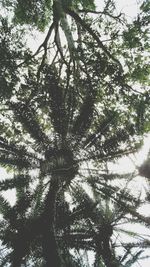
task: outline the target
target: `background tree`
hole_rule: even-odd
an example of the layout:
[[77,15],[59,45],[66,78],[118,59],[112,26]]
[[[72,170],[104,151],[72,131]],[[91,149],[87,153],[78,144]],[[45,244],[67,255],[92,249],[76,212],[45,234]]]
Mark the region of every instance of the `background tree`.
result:
[[[51,266],[52,261],[54,266],[88,266],[88,261],[84,263],[80,254],[81,250],[88,252],[93,250],[95,254],[95,266],[129,266],[135,262],[142,251],[140,250],[130,259],[126,258],[135,244],[128,246],[126,256],[117,257],[112,239],[113,228],[118,220],[130,213],[139,222],[149,223],[149,218],[143,216],[136,211],[141,201],[120,188],[109,183],[110,177],[105,169],[105,163],[135,151],[141,146],[141,135],[149,130],[149,105],[148,82],[148,75],[147,52],[141,55],[141,51],[147,51],[148,47],[148,4],[144,1],[141,6],[141,14],[130,24],[123,18],[122,14],[116,14],[114,2],[109,0],[104,2],[103,10],[98,10],[93,1],[42,1],[31,1],[30,6],[28,1],[2,1],[4,8],[11,8],[12,21],[2,18],[0,37],[1,75],[0,80],[1,111],[0,164],[13,172],[13,178],[1,181],[1,191],[16,188],[16,203],[12,208],[1,195],[1,211],[3,215],[1,235],[1,239],[8,252],[2,261],[2,266],[7,265],[18,267],[25,264],[36,266]],[[21,39],[26,37],[27,29],[20,25],[26,24],[44,31],[45,27],[49,27],[46,37],[34,54],[26,48]],[[96,195],[89,196],[84,189],[84,184],[89,184]],[[74,209],[68,203],[66,194],[70,194],[75,203]],[[92,166],[103,173],[91,175]],[[134,82],[142,83],[142,87],[131,87]],[[110,204],[111,200],[115,208],[111,209]],[[88,166],[86,174],[82,171]],[[76,250],[75,254],[71,253],[71,249]]]

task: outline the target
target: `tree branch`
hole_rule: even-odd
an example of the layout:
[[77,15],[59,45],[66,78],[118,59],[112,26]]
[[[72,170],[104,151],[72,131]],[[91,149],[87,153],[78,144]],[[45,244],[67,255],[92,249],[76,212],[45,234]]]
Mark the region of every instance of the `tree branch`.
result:
[[122,66],[118,59],[115,58],[107,49],[103,44],[101,40],[100,40],[98,36],[94,31],[85,21],[81,19],[79,15],[73,11],[69,9],[68,10],[67,8],[66,13],[69,15],[78,23],[90,34],[97,43],[99,46],[105,53],[108,57],[109,58],[113,60],[118,65],[121,72],[123,72]]
[[82,13],[86,13],[99,14],[108,16],[114,19],[119,19],[121,17],[122,13],[118,14],[120,15],[114,16],[106,11],[96,11],[88,9],[78,9],[78,12]]
[[[50,38],[52,32],[55,26],[55,22],[53,22],[50,26],[47,34],[44,40],[41,45],[40,45],[35,53],[30,57],[19,64],[18,63],[17,68],[21,67],[23,65],[28,62],[28,61],[32,59],[41,52],[41,49],[43,46],[44,50],[44,55],[43,55],[44,60],[43,60],[42,61],[41,65],[40,66],[41,66],[43,63],[43,61],[45,60],[47,52],[47,48],[48,42]],[[38,72],[40,72],[40,68],[41,69],[39,66],[39,68]],[[39,74],[40,73],[36,74],[39,75]]]

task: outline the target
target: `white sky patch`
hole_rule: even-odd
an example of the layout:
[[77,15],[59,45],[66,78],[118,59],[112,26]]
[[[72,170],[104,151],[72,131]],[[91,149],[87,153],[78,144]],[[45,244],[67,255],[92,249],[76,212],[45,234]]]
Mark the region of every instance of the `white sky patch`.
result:
[[148,153],[150,150],[150,134],[148,134],[144,139],[144,145],[142,147],[139,151],[139,152],[133,154],[129,156],[122,157],[122,158],[118,160],[116,164],[112,163],[109,163],[108,165],[110,170],[114,172],[124,173],[133,172],[134,172],[136,168],[140,166],[146,160]]
[[120,13],[125,13],[128,19],[131,20],[138,15],[136,14],[139,13],[140,9],[139,8],[138,2],[141,2],[137,0],[115,0],[116,4],[116,7],[119,13],[122,12]]
[[14,189],[11,189],[7,190],[8,191],[2,193],[3,197],[5,197],[6,200],[9,201],[10,205],[13,206],[15,205],[16,201],[16,190]]

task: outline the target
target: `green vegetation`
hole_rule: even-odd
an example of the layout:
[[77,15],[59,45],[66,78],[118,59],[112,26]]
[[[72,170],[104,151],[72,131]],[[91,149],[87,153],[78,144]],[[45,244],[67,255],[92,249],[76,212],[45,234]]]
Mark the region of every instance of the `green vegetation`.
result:
[[[136,174],[123,175],[109,172],[108,167],[110,161],[114,162],[121,157],[137,151],[141,146],[144,133],[149,132],[150,126],[149,120],[150,116],[149,79],[149,67],[148,63],[149,49],[148,31],[149,13],[149,4],[146,0],[142,2],[138,16],[131,23],[126,20],[124,13],[117,14],[114,0],[105,0],[99,8],[93,0],[74,0],[70,1],[58,0],[51,1],[47,0],[38,1],[2,0],[1,4],[4,12],[0,22],[0,97],[1,101],[0,130],[0,164],[11,174],[11,178],[1,179],[0,184],[0,209],[2,216],[0,223],[1,253],[0,266],[6,266],[19,267],[23,266],[54,267],[131,267],[142,257],[143,253],[150,245],[149,239],[133,231],[129,231],[120,225],[126,223],[137,223],[149,226],[150,218],[142,215],[137,209],[142,205],[143,200],[140,194],[134,195],[128,185]],[[27,45],[29,34],[34,30],[42,33],[43,39],[34,53]],[[16,202],[12,206],[2,193],[10,189],[15,189],[16,195]],[[135,239],[128,242],[118,240],[117,236],[119,232]],[[89,259],[89,255],[94,259],[92,264]],[[7,18],[6,14],[11,14],[11,19]]]

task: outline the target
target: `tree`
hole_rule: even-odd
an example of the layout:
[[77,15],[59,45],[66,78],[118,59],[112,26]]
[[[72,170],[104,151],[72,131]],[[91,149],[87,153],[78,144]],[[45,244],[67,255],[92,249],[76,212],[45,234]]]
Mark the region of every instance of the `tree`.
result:
[[[1,110],[0,164],[13,173],[13,178],[4,180],[0,184],[1,191],[16,188],[16,203],[13,207],[1,196],[1,213],[3,214],[1,236],[2,244],[8,249],[0,266],[10,265],[16,267],[23,265],[36,266],[55,266],[85,266],[81,256],[71,253],[71,249],[89,251],[94,251],[96,256],[95,267],[100,266],[112,267],[123,266],[124,261],[128,267],[140,256],[141,250],[130,259],[126,259],[133,246],[128,247],[126,255],[120,259],[115,253],[115,248],[110,245],[113,232],[111,217],[116,221],[129,213],[139,221],[149,224],[149,219],[139,214],[137,210],[140,200],[108,182],[111,176],[105,170],[105,164],[122,156],[134,152],[141,146],[141,135],[149,130],[149,105],[147,52],[141,55],[141,51],[148,49],[148,3],[142,2],[140,15],[131,24],[124,20],[122,14],[116,14],[114,1],[105,1],[103,9],[99,11],[93,1],[30,1],[30,6],[28,1],[2,1],[3,7],[11,9],[12,20],[10,21],[3,17],[1,21],[0,44],[0,55],[2,59],[0,66],[1,71],[0,82]],[[24,23],[43,31],[48,26],[48,31],[44,40],[34,53],[24,46],[27,30]],[[96,194],[96,198],[89,196],[77,182],[88,184]],[[73,209],[68,202],[65,194],[69,194],[76,204]],[[115,204],[114,215],[109,206],[110,198]],[[93,166],[102,173],[93,175],[90,170]],[[132,86],[136,81],[143,86],[140,90]],[[86,176],[82,169],[88,165]],[[118,31],[120,23],[122,27]],[[132,208],[134,202],[135,209]]]

